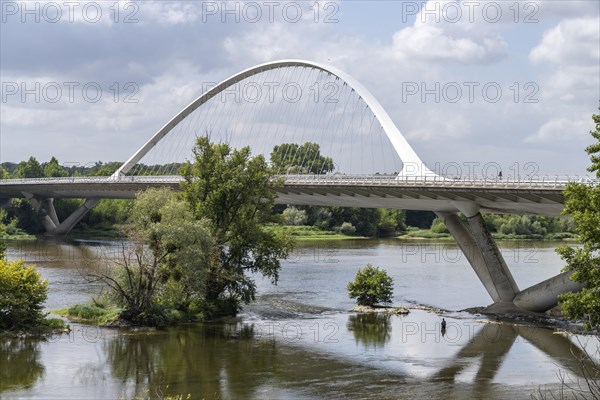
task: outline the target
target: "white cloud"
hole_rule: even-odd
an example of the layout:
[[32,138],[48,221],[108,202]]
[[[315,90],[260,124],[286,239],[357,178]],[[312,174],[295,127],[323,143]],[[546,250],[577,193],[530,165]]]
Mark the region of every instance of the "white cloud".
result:
[[600,18],[587,18],[569,19],[561,21],[558,25],[544,33],[541,43],[532,50],[529,55],[530,60],[537,65],[546,62],[562,65],[564,64],[573,65],[597,65],[600,60]]
[[405,28],[395,34],[393,38],[393,49],[396,55],[401,58],[431,61],[453,61],[461,63],[485,63],[495,61],[505,54],[506,44],[499,36],[489,36],[476,40],[472,38],[450,34],[439,26],[419,25],[418,26]]
[[561,117],[563,118],[555,118],[543,124],[534,135],[529,136],[524,139],[524,143],[552,144],[559,143],[562,145],[566,142],[577,142],[589,136],[589,131],[593,128],[593,124],[589,115],[582,115],[575,118]]
[[462,2],[429,0],[421,9],[415,17],[414,25],[402,29],[393,35],[393,51],[397,57],[411,60],[432,61],[451,61],[464,64],[477,63],[488,63],[497,61],[506,55],[507,44],[496,31],[501,27],[499,23],[503,14],[501,8],[498,12],[499,20],[492,23],[490,18],[486,17],[481,4],[476,8]]
[[445,110],[441,113],[439,109],[422,112],[415,120],[410,123],[413,129],[408,129],[403,135],[411,142],[415,141],[428,142],[433,142],[441,140],[465,138],[471,133],[471,123],[464,115],[453,113],[449,110]]
[[[198,3],[190,2],[181,3],[177,2],[157,1],[145,1],[143,5],[139,8],[143,14],[137,18],[143,23],[151,23],[158,22],[159,24],[170,25],[186,24],[193,22],[200,21],[202,15],[202,11],[199,5],[212,2],[202,2]],[[121,1],[122,4],[123,14],[132,13],[133,9],[125,9],[128,5],[129,1]]]

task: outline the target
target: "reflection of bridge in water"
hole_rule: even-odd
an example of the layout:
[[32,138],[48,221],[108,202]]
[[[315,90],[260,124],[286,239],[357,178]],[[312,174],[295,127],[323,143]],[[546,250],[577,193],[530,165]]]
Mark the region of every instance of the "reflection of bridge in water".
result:
[[[428,359],[428,351],[412,353],[408,358],[404,347],[410,347],[414,344],[409,340],[399,348],[385,343],[389,338],[382,330],[389,333],[399,327],[395,316],[379,317],[368,323],[355,320],[349,314],[348,329],[364,347],[379,346],[384,358],[394,366],[371,365],[366,359],[356,360],[338,352],[337,344],[305,344],[302,340],[313,340],[312,333],[300,340],[285,340],[283,333],[272,329],[276,322],[280,328],[287,325],[283,320],[252,324],[243,323],[207,326],[171,331],[166,336],[130,335],[116,337],[107,344],[108,357],[120,380],[140,382],[139,391],[158,383],[165,373],[174,393],[195,393],[213,397],[215,393],[229,393],[238,398],[248,398],[263,384],[275,381],[278,387],[301,391],[322,398],[422,398],[429,394],[436,398],[493,398],[498,391],[494,379],[506,361],[509,350],[517,340],[524,339],[568,375],[567,379],[586,378],[581,367],[596,368],[589,361],[579,362],[578,357],[584,356],[583,350],[564,336],[552,334],[551,330],[505,325],[487,324],[471,326],[473,336],[461,347],[449,340],[438,345],[457,349],[451,355],[435,357],[438,366],[429,365],[425,374],[419,365],[419,358]],[[421,350],[432,345],[436,339],[431,335],[416,347]],[[523,387],[517,387],[512,398],[524,397]],[[459,374],[467,370],[471,371],[475,371],[471,377],[458,379]],[[144,371],[140,371],[133,360],[143,360]],[[199,363],[195,354],[202,354],[205,362]],[[506,398],[511,396],[509,387],[504,387]],[[310,319],[307,324],[326,321]],[[414,338],[421,341],[420,331]],[[416,362],[414,371],[410,366],[411,362]],[[225,340],[233,349],[224,347]],[[449,324],[461,324],[460,319]],[[344,336],[336,335],[342,342]],[[533,386],[526,389],[536,391]]]
[[[255,154],[261,154],[268,158],[270,150],[285,143],[317,143],[324,154],[335,161],[336,172],[323,170],[323,158],[318,154],[300,154],[296,148],[278,155],[284,166],[292,163],[299,174],[285,174],[283,187],[275,189],[280,204],[431,210],[441,217],[493,300],[497,310],[545,311],[556,305],[558,293],[580,288],[565,273],[524,290],[520,290],[481,216],[486,212],[543,215],[558,215],[562,209],[565,180],[556,176],[545,178],[469,178],[452,179],[438,175],[426,166],[405,139],[382,106],[368,90],[345,72],[323,64],[299,60],[284,60],[259,65],[236,74],[208,90],[169,121],[120,167],[111,177],[8,180],[0,181],[0,203],[6,204],[9,198],[24,197],[41,213],[44,226],[49,234],[67,234],[101,198],[133,198],[135,193],[150,187],[178,187],[177,165],[183,161],[192,158],[191,149],[198,134],[208,134],[213,142],[224,142],[238,148],[249,145]],[[53,203],[54,198],[86,198],[79,209],[62,221],[58,219]],[[260,97],[260,88],[271,87],[273,82],[297,89],[295,97],[285,90]],[[315,88],[327,90],[327,95],[319,95]],[[458,216],[459,211],[466,217],[466,223]],[[290,168],[278,171],[284,175]]]

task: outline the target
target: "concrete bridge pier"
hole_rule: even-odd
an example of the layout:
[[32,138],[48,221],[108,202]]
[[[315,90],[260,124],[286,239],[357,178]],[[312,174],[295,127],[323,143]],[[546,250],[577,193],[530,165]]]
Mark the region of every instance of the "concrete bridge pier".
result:
[[67,234],[99,201],[99,198],[94,198],[86,199],[85,202],[62,222],[59,221],[53,202],[54,198],[48,198],[38,199],[33,194],[24,192],[23,194],[33,207],[35,211],[40,213],[42,217],[42,223],[46,231],[46,234],[51,236]]
[[581,290],[581,285],[570,279],[572,271],[563,273],[520,291],[500,251],[491,235],[479,210],[479,206],[471,203],[456,203],[455,206],[467,217],[467,225],[462,221],[456,212],[435,212],[443,221],[465,255],[472,267],[494,302],[487,310],[491,312],[509,313],[520,312],[544,312],[558,305],[558,296],[562,293]]
[[442,218],[448,229],[457,242],[480,280],[495,303],[504,302],[511,302],[519,291],[518,287],[500,252],[487,229],[479,211],[469,219],[469,228],[462,222],[457,213],[438,212],[437,215]]

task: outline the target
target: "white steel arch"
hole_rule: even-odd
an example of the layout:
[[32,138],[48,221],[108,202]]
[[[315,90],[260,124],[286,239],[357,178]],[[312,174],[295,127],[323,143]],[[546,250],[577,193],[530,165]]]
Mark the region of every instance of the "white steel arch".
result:
[[371,93],[359,82],[350,75],[339,69],[325,64],[303,60],[294,60],[290,59],[268,62],[249,68],[230,77],[207,91],[192,102],[166,124],[156,133],[112,175],[115,176],[124,175],[145,155],[176,126],[184,119],[203,104],[229,87],[247,78],[269,70],[290,67],[306,67],[315,68],[329,73],[339,78],[353,89],[365,102],[376,117],[403,163],[403,167],[399,176],[414,176],[437,175],[427,168],[397,128],[386,111]]

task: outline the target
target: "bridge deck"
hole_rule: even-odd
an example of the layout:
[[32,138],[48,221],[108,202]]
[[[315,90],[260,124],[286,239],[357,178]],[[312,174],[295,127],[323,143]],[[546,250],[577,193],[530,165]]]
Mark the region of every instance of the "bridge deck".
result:
[[[562,193],[566,186],[566,181],[552,180],[530,180],[526,181],[449,179],[440,177],[404,178],[400,179],[388,176],[290,176],[284,177],[284,186],[276,190],[278,197],[277,202],[283,204],[362,207],[407,209],[439,211],[456,211],[456,202],[473,202],[479,204],[484,212],[529,214],[538,215],[559,215],[565,202]],[[127,199],[134,198],[136,193],[151,187],[168,187],[179,191],[180,176],[123,176],[118,178],[112,177],[80,177],[0,180],[0,198],[12,198],[25,197],[26,192],[41,198],[96,198]]]

